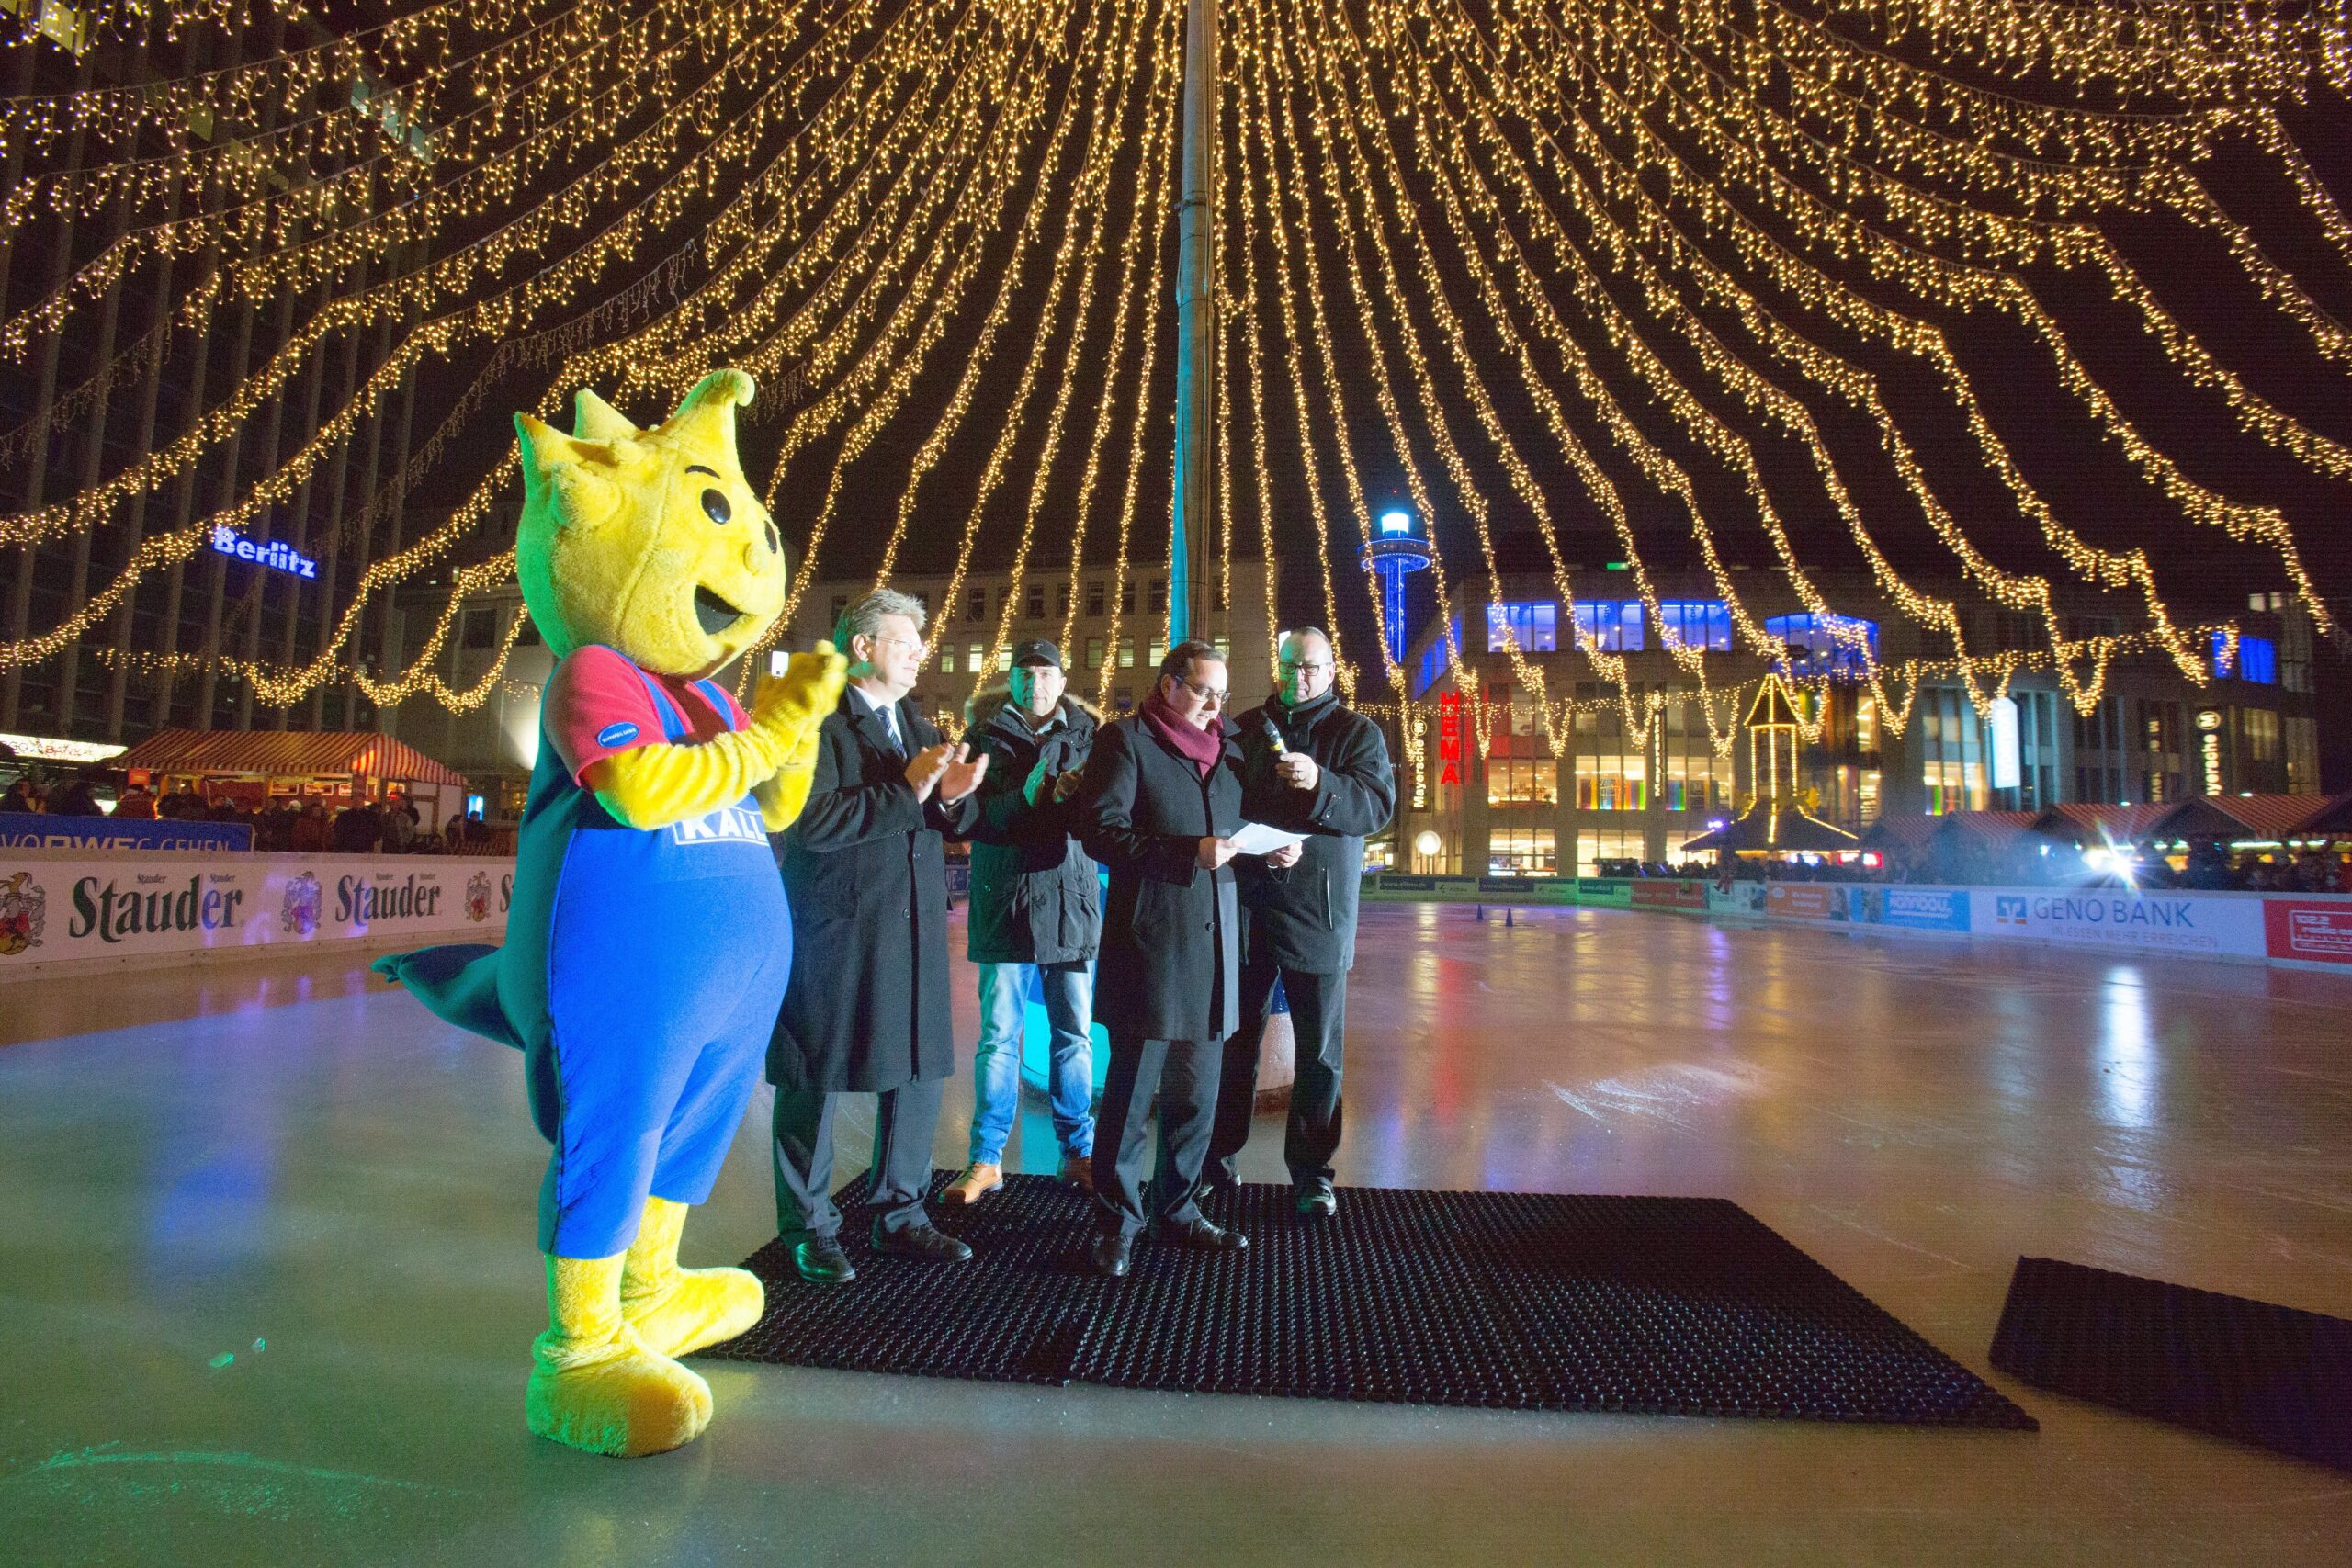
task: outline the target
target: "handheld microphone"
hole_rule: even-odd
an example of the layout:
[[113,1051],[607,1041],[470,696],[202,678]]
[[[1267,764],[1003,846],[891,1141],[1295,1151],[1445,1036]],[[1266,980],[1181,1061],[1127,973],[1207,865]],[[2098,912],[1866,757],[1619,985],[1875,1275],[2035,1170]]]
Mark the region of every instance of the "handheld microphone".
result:
[[1278,759],[1284,755],[1286,751],[1282,733],[1270,716],[1263,716],[1261,721],[1264,737],[1271,746],[1274,756]]

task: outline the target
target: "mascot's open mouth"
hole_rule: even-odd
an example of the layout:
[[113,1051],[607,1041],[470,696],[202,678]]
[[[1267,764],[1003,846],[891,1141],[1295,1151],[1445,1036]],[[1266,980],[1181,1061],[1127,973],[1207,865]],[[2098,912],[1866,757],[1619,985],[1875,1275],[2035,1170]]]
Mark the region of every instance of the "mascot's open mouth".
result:
[[694,597],[694,609],[701,629],[707,636],[717,636],[742,616],[743,613],[707,587],[697,585]]

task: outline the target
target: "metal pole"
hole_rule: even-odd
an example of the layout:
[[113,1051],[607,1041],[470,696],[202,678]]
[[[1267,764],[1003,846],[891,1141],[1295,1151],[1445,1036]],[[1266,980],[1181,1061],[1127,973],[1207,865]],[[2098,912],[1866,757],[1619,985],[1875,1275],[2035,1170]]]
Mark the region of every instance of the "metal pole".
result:
[[1175,422],[1174,487],[1170,559],[1170,639],[1171,644],[1205,630],[1208,585],[1206,553],[1214,534],[1211,519],[1215,490],[1213,449],[1216,312],[1214,241],[1216,63],[1216,0],[1188,0],[1182,198],[1179,212],[1180,262],[1176,291],[1179,337]]

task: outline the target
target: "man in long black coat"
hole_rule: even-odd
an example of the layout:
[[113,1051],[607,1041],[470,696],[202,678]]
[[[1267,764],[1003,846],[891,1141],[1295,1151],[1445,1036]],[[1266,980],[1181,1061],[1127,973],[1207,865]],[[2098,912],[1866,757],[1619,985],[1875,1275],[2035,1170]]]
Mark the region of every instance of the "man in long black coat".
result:
[[977,821],[986,761],[949,745],[906,699],[921,671],[922,604],[912,597],[880,589],[844,610],[834,640],[850,657],[849,684],[836,711],[821,723],[811,792],[800,817],[775,842],[794,925],[791,978],[768,1055],[768,1077],[775,1086],[774,1152],[779,1228],[803,1277],[813,1282],[844,1282],[855,1273],[837,1237],[842,1217],[831,1198],[833,1110],[842,1092],[878,1094],[869,1212],[877,1250],[945,1261],[968,1259],[970,1248],[933,1227],[923,1203],[943,1081],[954,1071],[943,835],[965,836]]
[[[1133,716],[1098,729],[1079,794],[1081,841],[1111,875],[1097,972],[1096,1015],[1109,1034],[1110,1060],[1093,1151],[1098,1224],[1083,1258],[1091,1269],[1117,1278],[1128,1272],[1133,1241],[1149,1219],[1176,1245],[1209,1251],[1239,1250],[1248,1239],[1209,1222],[1194,1201],[1215,1112],[1222,1043],[1238,1022],[1239,931],[1232,835],[1242,826],[1238,761],[1220,716],[1228,694],[1226,662],[1208,644],[1188,641],[1170,649],[1154,689]],[[1159,1150],[1149,1200],[1142,1188],[1145,1123],[1156,1090],[1159,1100]]]
[[1335,655],[1326,633],[1308,626],[1286,634],[1279,647],[1280,686],[1272,698],[1238,721],[1248,818],[1306,835],[1299,863],[1283,870],[1244,862],[1239,874],[1246,931],[1240,985],[1240,1021],[1224,1053],[1216,1122],[1209,1154],[1209,1179],[1228,1185],[1238,1180],[1235,1159],[1249,1136],[1260,1050],[1272,989],[1278,978],[1289,1003],[1297,1064],[1283,1147],[1298,1212],[1308,1216],[1329,1216],[1338,1208],[1331,1161],[1341,1134],[1342,1045],[1347,976],[1353,964],[1363,839],[1388,824],[1396,792],[1385,739],[1375,723],[1342,705],[1334,688]]

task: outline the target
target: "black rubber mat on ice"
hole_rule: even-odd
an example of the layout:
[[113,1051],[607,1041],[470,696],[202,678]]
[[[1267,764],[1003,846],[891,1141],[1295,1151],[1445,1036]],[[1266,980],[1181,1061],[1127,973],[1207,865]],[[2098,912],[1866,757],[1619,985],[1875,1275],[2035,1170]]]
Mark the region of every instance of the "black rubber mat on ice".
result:
[[2352,1472],[2352,1320],[2044,1258],[2024,1258],[2018,1262],[1991,1352],[1992,1364],[2039,1386]]
[[1292,1214],[1288,1188],[1253,1185],[1206,1201],[1211,1215],[1252,1237],[1247,1254],[1205,1256],[1141,1241],[1130,1278],[1112,1282],[1080,1272],[1072,1261],[1091,1223],[1084,1200],[1046,1176],[1016,1176],[970,1213],[934,1205],[933,1215],[977,1249],[971,1264],[941,1266],[880,1257],[845,1230],[859,1278],[845,1287],[804,1284],[776,1242],[746,1261],[769,1285],[767,1316],[741,1337],[705,1353],[718,1358],[989,1380],[1504,1408],[1760,1416],[2032,1429],[2022,1410],[1728,1201],[1343,1189],[1337,1220],[1307,1223]]

